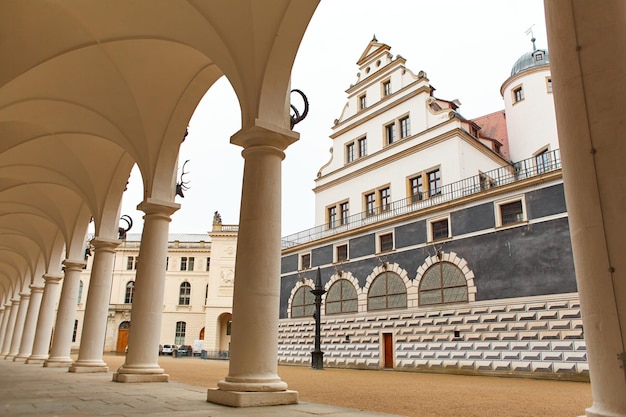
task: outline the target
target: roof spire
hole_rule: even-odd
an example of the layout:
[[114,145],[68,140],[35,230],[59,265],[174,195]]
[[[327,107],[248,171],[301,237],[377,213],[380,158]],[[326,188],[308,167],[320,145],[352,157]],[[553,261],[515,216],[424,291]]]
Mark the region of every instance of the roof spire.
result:
[[526,34],[531,36],[531,41],[533,45],[533,51],[537,50],[535,43],[536,39],[534,36],[533,29],[533,28],[535,25],[534,24],[524,32]]
[[375,34],[374,33],[372,40],[372,42],[377,42],[378,41]]

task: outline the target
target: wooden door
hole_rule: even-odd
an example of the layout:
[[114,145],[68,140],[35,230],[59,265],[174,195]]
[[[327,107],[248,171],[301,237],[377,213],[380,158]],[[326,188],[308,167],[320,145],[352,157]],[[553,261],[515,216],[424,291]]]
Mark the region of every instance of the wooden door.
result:
[[129,329],[127,328],[123,328],[125,329],[119,329],[118,331],[118,335],[116,349],[117,352],[124,353],[128,342]]
[[383,333],[383,344],[384,366],[386,368],[393,368],[393,362],[394,364],[393,355],[393,338],[391,333]]

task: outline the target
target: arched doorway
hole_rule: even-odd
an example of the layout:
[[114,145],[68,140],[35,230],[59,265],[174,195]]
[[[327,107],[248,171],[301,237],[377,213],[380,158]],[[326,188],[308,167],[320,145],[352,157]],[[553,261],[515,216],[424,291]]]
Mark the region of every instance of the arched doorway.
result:
[[130,328],[130,321],[125,321],[120,324],[118,330],[118,335],[117,339],[116,352],[120,353],[124,353],[128,344],[128,340]]
[[200,330],[199,339],[197,340],[204,340],[205,336],[205,327],[204,327]]
[[231,329],[232,313],[222,313],[218,318],[218,350],[221,352],[230,351]]

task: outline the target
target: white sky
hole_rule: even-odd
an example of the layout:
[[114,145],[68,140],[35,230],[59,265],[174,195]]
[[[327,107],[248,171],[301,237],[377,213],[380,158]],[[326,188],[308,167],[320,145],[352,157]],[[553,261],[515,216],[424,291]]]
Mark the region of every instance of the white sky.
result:
[[[374,35],[380,42],[390,45],[393,56],[400,55],[405,58],[407,67],[414,72],[425,71],[437,97],[449,100],[459,99],[462,104],[459,110],[464,117],[473,118],[505,108],[498,89],[509,75],[513,63],[524,53],[532,50],[530,36],[525,33],[532,25],[538,48],[547,48],[543,0],[321,0],[301,44],[292,72],[292,87],[302,90],[310,100],[309,116],[293,129],[301,134],[300,140],[287,149],[283,167],[282,237],[314,226],[314,179],[320,167],[328,161],[331,144],[329,137],[334,119],[338,118],[347,100],[346,89],[356,81],[357,67],[356,62]],[[230,136],[240,129],[240,112],[233,91],[225,80],[221,79],[209,91],[196,110],[189,124],[189,134],[181,148],[180,165],[188,159],[186,180],[191,182],[184,198],[176,197],[182,208],[172,216],[169,233],[203,233],[211,230],[214,211],[219,211],[225,224],[238,224],[243,164],[240,147],[229,144]],[[135,222],[132,233],[141,233],[143,213],[135,209],[143,195],[139,174],[135,168],[124,196],[122,214],[129,214]],[[294,104],[301,109],[301,100],[294,94]]]

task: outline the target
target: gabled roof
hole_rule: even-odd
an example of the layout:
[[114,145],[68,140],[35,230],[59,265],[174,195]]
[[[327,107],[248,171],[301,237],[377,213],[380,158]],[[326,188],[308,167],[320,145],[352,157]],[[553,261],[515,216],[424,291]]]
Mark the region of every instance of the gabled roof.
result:
[[373,56],[371,55],[377,55],[383,52],[389,51],[392,48],[388,45],[383,43],[379,43],[375,36],[373,38],[363,52],[357,62],[357,65],[361,66]]
[[502,154],[508,158],[509,157],[508,142],[508,137],[505,110],[500,110],[471,120],[480,127],[479,137],[490,139],[494,139],[498,141],[502,144]]

